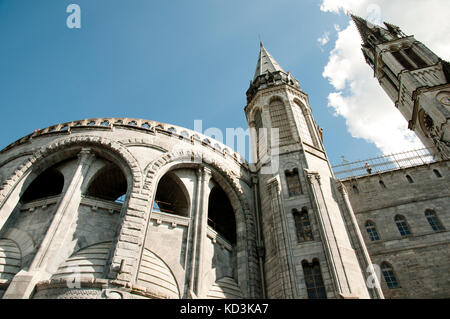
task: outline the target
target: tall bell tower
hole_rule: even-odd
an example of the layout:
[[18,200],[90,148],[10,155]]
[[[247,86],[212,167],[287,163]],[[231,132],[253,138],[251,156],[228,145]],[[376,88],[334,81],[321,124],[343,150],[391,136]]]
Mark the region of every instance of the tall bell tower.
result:
[[362,51],[366,61],[374,71],[374,75],[382,87],[408,122],[408,128],[414,131],[425,146],[429,148],[436,159],[450,159],[450,63],[441,59],[428,48],[412,36],[406,36],[399,27],[385,22],[385,28],[376,26],[357,16],[351,16],[362,38]]
[[380,289],[368,289],[366,285],[366,271],[371,263],[361,237],[349,235],[359,231],[358,227],[351,218],[352,212],[345,208],[343,197],[345,189],[336,184],[322,143],[322,132],[313,118],[308,96],[301,88],[298,81],[288,72],[284,71],[267,50],[261,42],[255,74],[246,93],[247,101],[245,112],[250,130],[255,175],[254,184],[256,195],[257,222],[261,240],[259,251],[265,285],[265,298],[344,298],[348,297],[367,298],[383,298]]

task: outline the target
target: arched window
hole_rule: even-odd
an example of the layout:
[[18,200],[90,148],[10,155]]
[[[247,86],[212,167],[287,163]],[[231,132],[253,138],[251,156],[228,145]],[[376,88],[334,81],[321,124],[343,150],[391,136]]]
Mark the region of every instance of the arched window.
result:
[[287,184],[289,197],[300,195],[302,194],[302,190],[299,177],[298,170],[299,169],[295,168],[291,171],[286,170],[285,172],[286,182]]
[[256,146],[257,158],[260,159],[264,153],[266,148],[266,136],[265,132],[263,128],[263,123],[262,118],[261,111],[257,110],[254,117],[255,121],[256,137]]
[[189,216],[189,206],[188,197],[185,190],[184,185],[177,175],[173,172],[169,172],[160,179],[157,190],[155,195],[155,199],[153,205],[153,210],[159,212],[173,214],[183,216]]
[[354,195],[355,194],[359,194],[359,191],[356,185],[353,185],[352,187]]
[[94,177],[87,190],[86,195],[88,196],[110,201],[116,201],[120,203],[124,201],[127,190],[127,181],[125,176],[121,169],[116,165],[111,162],[108,162],[105,167],[100,170]]
[[433,169],[433,171],[436,177],[441,178],[442,176],[438,170],[437,169]]
[[324,284],[321,272],[319,261],[315,258],[311,264],[304,260],[302,263],[303,270],[305,282],[309,299],[325,299],[327,298]]
[[444,227],[438,218],[434,210],[426,210],[425,212],[425,216],[433,230],[437,232],[438,231],[442,231],[446,229]]
[[371,221],[367,221],[365,224],[366,231],[367,231],[370,241],[378,241],[380,238],[376,228],[376,224],[375,223]]
[[385,262],[383,262],[380,267],[384,278],[388,288],[391,289],[399,287],[399,284],[396,277],[393,269],[392,266]]
[[381,179],[379,182],[379,183],[382,189],[383,187],[383,189],[387,188],[385,184]]
[[314,145],[309,127],[302,108],[298,103],[299,102],[295,102],[294,109],[294,113],[297,118],[299,122],[300,128],[300,134],[303,141],[309,144]]
[[270,103],[269,108],[271,121],[271,125],[272,129],[279,129],[278,133],[279,135],[279,140],[274,142],[278,142],[278,146],[288,145],[292,140],[292,135],[290,123],[287,116],[286,107],[280,99],[275,99]]
[[406,175],[406,178],[409,183],[414,183],[414,182],[410,175]]
[[295,209],[293,210],[293,214],[296,228],[296,232],[298,241],[299,242],[313,241],[314,240],[311,226],[308,214],[307,208],[305,207],[303,208],[302,208],[301,212],[299,212]]
[[211,191],[209,196],[208,211],[208,225],[218,232],[222,236],[227,240],[233,245],[236,243],[236,222],[233,209],[230,201],[226,193],[220,186],[216,185]]
[[49,168],[40,174],[29,186],[21,197],[21,202],[25,203],[44,198],[58,195],[62,192],[64,184],[64,177],[62,173],[53,166]]
[[403,236],[407,236],[411,234],[410,230],[405,217],[400,215],[396,215],[394,219],[396,223],[398,229],[402,237]]

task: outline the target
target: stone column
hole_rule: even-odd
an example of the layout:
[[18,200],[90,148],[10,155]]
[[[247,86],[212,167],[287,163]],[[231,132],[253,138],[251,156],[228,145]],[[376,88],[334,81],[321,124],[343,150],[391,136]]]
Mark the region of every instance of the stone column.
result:
[[60,199],[52,221],[42,242],[30,266],[29,270],[22,270],[15,276],[3,298],[29,298],[37,282],[49,279],[51,275],[64,260],[67,256],[62,254],[66,241],[71,239],[72,234],[68,232],[76,217],[81,199],[81,186],[92,162],[95,156],[88,148],[83,148],[78,155],[78,162],[66,191],[62,194]]
[[200,205],[197,230],[198,232],[198,238],[197,249],[198,260],[196,282],[196,291],[198,296],[202,296],[204,291],[203,283],[204,273],[204,254],[203,254],[206,238],[207,240],[208,214],[208,203],[210,191],[209,186],[209,182],[211,178],[211,170],[205,167],[202,170],[201,192],[199,204]]
[[[197,179],[196,183],[195,202],[194,201],[195,208],[193,216],[191,218],[189,229],[191,235],[188,239],[188,244],[187,251],[190,251],[189,274],[189,281],[185,281],[189,283],[188,291],[189,293],[189,297],[193,298],[197,297],[194,291],[195,289],[195,281],[197,253],[198,229],[200,207],[201,197],[201,193],[202,187],[201,187],[203,171],[200,168],[196,170]],[[189,246],[189,241],[192,236],[192,241]]]

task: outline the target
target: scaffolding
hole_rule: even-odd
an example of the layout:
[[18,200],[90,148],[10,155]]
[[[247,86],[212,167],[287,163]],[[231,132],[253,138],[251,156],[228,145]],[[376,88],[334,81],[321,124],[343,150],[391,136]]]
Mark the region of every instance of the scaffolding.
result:
[[367,175],[374,174],[421,165],[434,163],[436,161],[431,154],[431,148],[424,148],[387,155],[385,155],[360,161],[350,162],[343,160],[344,162],[340,164],[332,166],[333,171],[336,178],[341,180],[349,178],[354,178]]

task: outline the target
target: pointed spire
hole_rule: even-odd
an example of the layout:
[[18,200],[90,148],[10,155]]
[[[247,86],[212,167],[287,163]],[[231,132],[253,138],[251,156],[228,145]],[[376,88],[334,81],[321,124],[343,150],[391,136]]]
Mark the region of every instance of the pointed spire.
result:
[[285,73],[286,73],[276,61],[270,54],[264,46],[263,42],[261,40],[260,42],[260,50],[257,64],[255,73],[254,75],[254,81],[257,77],[267,73],[272,73],[277,71],[281,71]]
[[369,35],[373,33],[373,32],[370,26],[369,28],[369,23],[364,19],[351,13],[349,13],[350,16],[354,22],[360,34],[362,40],[365,45],[369,44]]
[[404,37],[406,36],[398,26],[385,22],[383,22],[389,32],[393,35],[397,37]]

